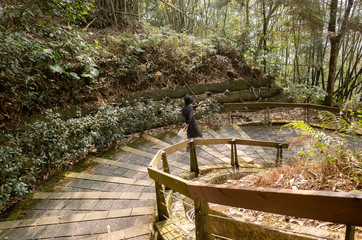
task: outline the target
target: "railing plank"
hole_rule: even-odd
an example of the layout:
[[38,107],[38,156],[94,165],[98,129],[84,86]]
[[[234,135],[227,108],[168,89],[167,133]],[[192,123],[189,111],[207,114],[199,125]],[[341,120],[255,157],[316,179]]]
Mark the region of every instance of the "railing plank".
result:
[[160,163],[161,162],[161,158],[162,152],[164,150],[159,150],[153,158],[149,165],[149,166],[153,167],[157,167]]
[[184,140],[186,141],[183,141],[174,145],[167,147],[163,149],[167,155],[171,154],[187,147],[189,142],[189,140]]
[[272,213],[332,222],[346,224],[354,226],[362,226],[362,194],[356,193],[327,192],[319,191],[295,190],[263,188],[248,188],[236,186],[214,185],[210,184],[194,183],[191,182],[186,185],[191,198],[195,200],[237,207],[267,212]]
[[219,139],[213,138],[209,139],[194,139],[195,144],[198,145],[207,145],[224,144],[230,144],[230,141],[233,139],[227,138],[222,138],[224,139],[218,138]]
[[307,238],[304,236],[299,236],[295,234],[289,233],[286,231],[280,231],[275,228],[262,226],[259,224],[245,221],[241,221],[237,219],[221,216],[211,214],[209,217],[210,219],[210,226],[214,234],[224,237],[226,239],[256,239],[256,235],[258,239],[287,239],[300,240],[313,239],[311,238]]
[[312,109],[328,111],[333,112],[337,112],[337,114],[340,110],[339,108],[321,105],[304,103],[286,103],[266,102],[257,102],[259,103],[253,102],[248,102],[244,103],[225,103],[224,106],[225,108],[236,109],[244,108],[246,107],[252,109],[257,109],[262,108],[262,109],[266,108],[281,107],[298,108],[298,107],[302,108],[306,108],[308,107]]
[[277,142],[263,141],[253,140],[235,139],[236,144],[247,145],[253,146],[270,147],[276,147],[274,148],[281,146],[283,148],[288,148],[289,144],[285,143]]
[[[266,141],[252,140],[239,139],[235,139],[236,143],[236,144],[247,145],[255,146],[270,147],[277,147],[281,144],[283,148],[288,148],[289,144],[285,143],[275,142]],[[230,141],[234,140],[230,138],[225,138],[223,139],[194,139],[195,144],[198,145],[207,145],[226,144],[230,144]]]
[[148,169],[149,177],[161,184],[166,186],[167,187],[188,197],[189,195],[187,188],[187,181],[179,177],[166,173],[154,168],[148,167]]

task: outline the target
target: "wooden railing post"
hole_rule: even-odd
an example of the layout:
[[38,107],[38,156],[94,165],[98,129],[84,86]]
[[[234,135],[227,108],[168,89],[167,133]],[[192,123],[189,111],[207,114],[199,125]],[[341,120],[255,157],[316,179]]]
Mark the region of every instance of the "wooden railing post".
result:
[[265,108],[264,111],[264,122],[266,126],[267,123],[267,108]]
[[169,173],[170,173],[169,167],[168,164],[167,157],[165,151],[162,151],[161,156],[163,167],[164,172]]
[[346,225],[346,227],[345,240],[354,240],[355,231],[355,227],[350,225]]
[[211,233],[210,224],[210,219],[208,215],[209,213],[209,207],[207,202],[203,202],[194,200],[195,212],[195,224],[196,240],[209,240],[214,239],[210,233]]
[[156,181],[155,180],[156,197],[157,209],[158,217],[158,221],[162,221],[167,219],[168,217],[169,219],[169,215],[166,204],[164,192],[161,184]]
[[277,150],[276,163],[275,165],[278,166],[280,166],[282,162],[282,150],[283,152],[282,147],[283,149],[282,144],[280,144],[277,146]]
[[308,103],[306,107],[307,111],[307,124],[310,124],[310,110],[309,105]]
[[269,107],[267,107],[263,110],[265,110],[264,113],[264,121],[265,125],[269,123],[270,123],[270,116]]
[[236,142],[235,139],[232,139],[231,142],[231,165],[236,167],[239,168],[239,166],[237,154]]
[[190,170],[191,172],[195,172],[195,176],[196,178],[199,174],[199,171],[197,159],[196,153],[195,144],[192,138],[189,143],[190,157]]
[[233,141],[232,139],[230,143],[231,145],[231,166],[234,166],[235,162],[234,157],[234,140],[235,142],[234,138]]

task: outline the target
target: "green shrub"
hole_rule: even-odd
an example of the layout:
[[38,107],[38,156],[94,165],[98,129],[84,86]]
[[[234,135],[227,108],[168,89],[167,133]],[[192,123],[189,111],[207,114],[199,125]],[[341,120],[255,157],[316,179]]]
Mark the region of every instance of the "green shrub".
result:
[[[81,117],[64,120],[57,114],[49,112],[45,121],[38,121],[28,126],[28,130],[18,134],[10,140],[9,146],[0,147],[0,190],[0,205],[6,205],[12,196],[21,196],[27,193],[31,182],[35,180],[34,175],[46,171],[48,172],[63,167],[66,162],[70,160],[77,160],[87,155],[91,149],[103,147],[110,143],[120,139],[126,134],[143,131],[151,128],[158,127],[179,122],[181,109],[180,104],[176,101],[170,104],[155,102],[148,99],[143,102],[139,103],[132,107],[123,108],[107,106],[100,109],[95,113]],[[200,102],[196,111],[196,117],[209,116],[220,109],[216,101],[212,99],[208,99]]]
[[34,169],[29,158],[23,153],[21,148],[17,146],[11,146],[13,147],[6,146],[2,146],[0,149],[0,174],[1,178],[0,183],[0,206],[6,204],[10,199],[11,195],[20,196],[25,195],[28,191],[28,184],[36,179],[28,173],[33,173]]

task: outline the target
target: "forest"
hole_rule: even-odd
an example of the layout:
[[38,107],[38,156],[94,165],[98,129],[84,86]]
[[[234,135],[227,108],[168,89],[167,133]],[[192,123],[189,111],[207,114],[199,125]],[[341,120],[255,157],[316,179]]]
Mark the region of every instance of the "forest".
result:
[[[197,118],[209,116],[219,111],[219,103],[253,101],[277,101],[301,103],[310,103],[343,108],[356,116],[357,120],[349,125],[362,125],[362,2],[357,0],[137,0],[0,0],[0,193],[0,211],[26,195],[40,181],[47,179],[57,171],[68,167],[114,142],[120,141],[126,135],[179,122],[179,108],[182,103],[181,97],[191,88],[199,97]],[[360,179],[360,162],[353,176]]]
[[[348,101],[360,102],[362,90],[361,53],[361,3],[357,1],[276,1],[159,1],[64,1],[48,1],[32,0],[28,1],[5,1],[0,5],[1,49],[1,104],[0,127],[6,122],[41,112],[50,107],[62,107],[96,101],[95,96],[108,97],[122,94],[126,92],[154,87],[174,87],[184,83],[212,82],[218,79],[235,79],[243,75],[250,76],[250,72],[241,73],[234,69],[246,67],[259,70],[263,74],[268,74],[274,77],[277,84],[282,87],[297,101],[311,101],[321,104],[338,106]],[[231,61],[233,66],[225,72],[223,64]]]

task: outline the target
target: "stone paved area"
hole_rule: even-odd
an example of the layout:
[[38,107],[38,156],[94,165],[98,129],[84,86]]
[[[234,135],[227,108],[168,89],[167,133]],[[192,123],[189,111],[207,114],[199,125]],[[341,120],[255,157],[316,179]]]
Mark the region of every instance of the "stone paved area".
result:
[[[162,148],[181,141],[175,134],[169,134],[165,139],[158,139],[153,136],[146,136],[137,146],[120,146],[118,150],[110,156],[95,158],[97,165],[82,173],[70,173],[56,185],[53,192],[38,192],[32,197],[38,201],[34,206],[26,210],[22,218],[14,221],[0,222],[0,240],[47,239],[77,240],[82,239],[96,240],[107,239],[149,239],[155,211],[155,203],[154,182],[148,177],[147,167],[155,153]],[[276,141],[284,141],[299,135],[294,130],[287,130],[279,131],[280,127],[258,126],[239,127],[235,125],[230,125],[217,130],[208,129],[204,132],[205,138],[234,138]],[[200,167],[215,164],[220,164],[230,161],[230,145],[210,145],[208,146],[198,146],[196,150]],[[240,161],[259,163],[274,161],[276,154],[276,149],[245,146],[237,146]],[[177,175],[189,169],[189,152],[182,150],[168,156],[171,173]]]

